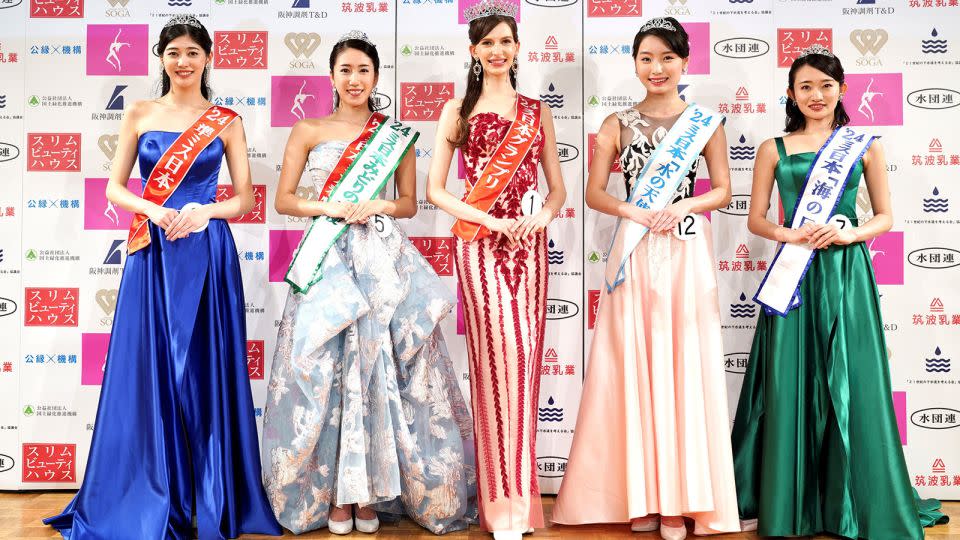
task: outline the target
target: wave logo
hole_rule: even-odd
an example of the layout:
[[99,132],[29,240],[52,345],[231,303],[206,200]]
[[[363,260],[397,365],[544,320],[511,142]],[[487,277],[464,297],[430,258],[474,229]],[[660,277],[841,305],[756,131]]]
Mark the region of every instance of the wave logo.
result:
[[741,135],[739,140],[740,145],[733,145],[729,148],[731,160],[754,160],[756,155],[755,148],[754,146],[746,145],[746,139],[744,135]]
[[739,303],[735,302],[730,304],[730,315],[734,318],[753,318],[756,314],[756,305],[751,302],[746,302],[747,298],[745,294],[741,293],[739,297]]
[[192,5],[192,0],[168,0],[168,6],[173,7],[186,7]]
[[555,407],[555,400],[551,395],[548,400],[547,407],[540,407],[538,410],[538,419],[542,422],[563,422],[563,407]]
[[924,198],[922,208],[924,213],[946,213],[949,209],[949,199],[945,197],[941,197],[938,188],[934,187],[931,198]]
[[564,95],[556,92],[555,84],[551,83],[548,88],[548,92],[540,95],[541,100],[553,109],[558,109],[564,107]]
[[921,41],[921,51],[925,54],[947,54],[947,39],[937,39],[939,34],[935,28],[931,31],[931,39]]
[[4,93],[4,95],[0,95],[0,108],[4,108],[6,107],[6,103],[7,97]]
[[942,357],[942,352],[940,347],[936,347],[933,358],[929,358],[925,359],[925,370],[929,373],[949,373],[951,370],[951,359]]
[[553,239],[550,239],[548,245],[548,260],[549,264],[563,264],[564,260],[564,252],[562,249],[558,249]]

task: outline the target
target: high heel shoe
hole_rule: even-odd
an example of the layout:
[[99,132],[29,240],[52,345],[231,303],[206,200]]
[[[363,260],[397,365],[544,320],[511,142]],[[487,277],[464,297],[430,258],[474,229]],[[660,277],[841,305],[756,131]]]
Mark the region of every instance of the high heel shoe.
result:
[[631,519],[631,532],[651,532],[657,530],[661,524],[658,516],[653,516],[651,517],[644,517]]
[[758,519],[750,519],[748,520],[740,520],[741,531],[743,532],[756,531],[758,524]]
[[347,519],[349,520],[340,521],[328,520],[328,529],[331,533],[339,535],[346,535],[352,532],[354,525],[353,519]]
[[356,529],[360,532],[371,534],[377,532],[380,526],[380,522],[376,516],[372,519],[366,520],[355,516],[354,518]]
[[663,540],[684,540],[687,535],[687,530],[685,525],[675,527],[664,525],[661,521],[660,528],[660,534]]

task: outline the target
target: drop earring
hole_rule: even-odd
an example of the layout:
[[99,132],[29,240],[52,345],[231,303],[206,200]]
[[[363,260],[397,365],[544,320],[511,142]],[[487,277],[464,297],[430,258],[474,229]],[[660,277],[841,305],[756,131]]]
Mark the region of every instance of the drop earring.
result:
[[482,67],[478,58],[474,58],[474,64],[472,70],[475,76],[475,80],[478,81],[480,80],[480,76],[482,71]]
[[511,67],[511,71],[513,72],[514,76],[517,76],[518,72],[518,63],[516,58],[515,57],[513,63]]

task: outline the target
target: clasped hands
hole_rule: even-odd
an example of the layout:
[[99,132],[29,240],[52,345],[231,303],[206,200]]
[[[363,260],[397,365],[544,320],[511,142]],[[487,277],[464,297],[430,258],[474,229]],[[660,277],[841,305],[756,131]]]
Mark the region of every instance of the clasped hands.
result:
[[167,240],[172,242],[181,238],[187,238],[189,234],[205,227],[208,223],[211,217],[210,205],[201,205],[185,212],[154,204],[145,214],[152,222],[165,231],[165,236]]
[[548,207],[544,207],[534,214],[513,219],[492,217],[488,213],[481,224],[492,232],[497,233],[507,242],[507,246],[512,249],[520,245],[526,245],[529,238],[545,228],[554,219],[554,214]]

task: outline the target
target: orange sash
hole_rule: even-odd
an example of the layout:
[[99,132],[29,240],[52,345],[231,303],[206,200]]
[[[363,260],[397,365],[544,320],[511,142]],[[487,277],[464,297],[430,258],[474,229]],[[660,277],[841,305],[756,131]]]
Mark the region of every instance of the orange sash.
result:
[[[528,153],[540,129],[540,101],[518,94],[516,116],[510,128],[463,202],[485,213],[493,207],[509,184],[520,165]],[[484,238],[491,232],[480,224],[458,219],[452,229],[453,234],[467,242]]]
[[[148,201],[161,206],[165,203],[184,179],[200,153],[220,135],[238,116],[236,112],[220,106],[212,106],[196,120],[192,126],[182,133],[164,153],[158,161],[147,180],[142,197]],[[149,218],[143,214],[136,214],[133,219],[128,236],[128,253],[132,254],[150,244],[151,240],[148,224]]]
[[335,187],[363,148],[386,118],[386,116],[375,111],[368,119],[360,135],[345,148],[334,168],[331,171],[317,200],[326,201]]

